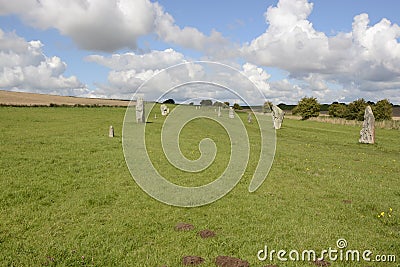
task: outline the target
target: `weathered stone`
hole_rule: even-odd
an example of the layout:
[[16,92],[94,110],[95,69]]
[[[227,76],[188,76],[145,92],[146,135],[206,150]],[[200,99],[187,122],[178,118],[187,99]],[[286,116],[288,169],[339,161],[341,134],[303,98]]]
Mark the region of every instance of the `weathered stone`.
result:
[[161,113],[162,116],[166,116],[169,112],[169,108],[164,104],[163,103],[160,107]]
[[113,126],[110,126],[109,129],[109,137],[114,137],[114,130]]
[[217,112],[218,117],[221,117],[221,108],[219,105],[218,110],[218,114]]
[[275,130],[276,129],[280,129],[284,118],[285,113],[277,106],[276,105],[272,105],[272,116]]
[[145,123],[145,111],[143,98],[139,97],[136,102],[136,122],[139,123]]
[[229,107],[229,118],[233,119],[234,117],[235,119],[234,112],[234,111],[232,107]]
[[248,113],[248,115],[247,119],[248,123],[251,123],[252,121],[252,117],[251,113]]
[[370,106],[367,106],[365,110],[364,116],[364,120],[362,128],[360,132],[360,137],[359,142],[362,143],[370,144],[374,144],[375,140],[375,118],[373,114],[372,110]]

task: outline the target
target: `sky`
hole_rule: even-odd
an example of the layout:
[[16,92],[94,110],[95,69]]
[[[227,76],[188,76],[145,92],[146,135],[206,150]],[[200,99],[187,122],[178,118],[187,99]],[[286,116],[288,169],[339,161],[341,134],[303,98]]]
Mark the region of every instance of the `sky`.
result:
[[[399,0],[327,0],[198,1],[98,0],[75,0],[65,1],[43,0],[0,0],[0,89],[5,90],[74,96],[125,99],[131,99],[138,88],[150,80],[156,80],[144,93],[145,100],[158,100],[166,96],[161,94],[175,85],[191,79],[204,77],[231,86],[242,98],[237,99],[217,92],[211,85],[193,86],[169,95],[179,101],[187,101],[189,97],[209,98],[239,102],[244,99],[250,104],[259,104],[267,100],[277,103],[296,104],[301,97],[316,97],[320,103],[331,103],[335,101],[348,103],[360,98],[374,102],[386,98],[394,104],[400,104],[400,4]],[[226,65],[227,75],[214,75],[206,70],[206,65],[197,61],[215,62]],[[248,86],[237,79],[249,79],[255,87]],[[178,71],[165,71],[181,63]],[[234,73],[230,68],[237,70],[243,77]]]

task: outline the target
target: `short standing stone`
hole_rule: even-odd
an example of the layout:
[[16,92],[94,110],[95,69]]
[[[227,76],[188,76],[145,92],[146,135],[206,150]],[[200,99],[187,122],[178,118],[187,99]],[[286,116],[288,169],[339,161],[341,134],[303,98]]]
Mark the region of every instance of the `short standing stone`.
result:
[[235,118],[234,113],[234,111],[232,107],[230,107],[229,110],[229,118],[231,118],[231,119]]
[[145,111],[143,98],[138,98],[136,104],[136,122],[139,123],[144,123],[145,121]]
[[362,143],[370,144],[374,144],[375,140],[375,119],[372,110],[370,106],[367,106],[365,110],[364,116],[364,120],[362,128],[360,132],[360,137],[359,142]]
[[169,112],[169,111],[168,107],[164,104],[163,103],[160,107],[161,113],[162,116],[166,116]]
[[277,106],[276,105],[272,105],[272,116],[275,130],[276,129],[280,129],[284,118],[285,113]]
[[109,129],[109,137],[114,137],[114,130],[113,126],[110,126]]
[[248,123],[251,123],[252,121],[252,117],[251,113],[248,113],[248,118],[247,116]]

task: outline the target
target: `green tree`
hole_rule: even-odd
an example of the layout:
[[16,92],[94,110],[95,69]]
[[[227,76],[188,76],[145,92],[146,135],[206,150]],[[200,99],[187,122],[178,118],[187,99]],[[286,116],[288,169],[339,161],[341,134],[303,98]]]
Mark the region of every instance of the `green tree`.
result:
[[234,103],[233,108],[237,110],[242,110],[243,109],[238,103]]
[[175,101],[172,99],[168,99],[163,102],[165,104],[175,104]]
[[333,117],[335,117],[344,118],[346,114],[347,108],[347,106],[343,103],[342,103],[335,102],[331,104],[328,109],[328,114]]
[[225,106],[228,107],[230,106],[230,103],[228,102],[224,102]]
[[320,105],[315,97],[303,97],[298,103],[296,107],[292,110],[293,114],[299,114],[302,118],[302,120],[306,120],[312,117],[318,117],[319,115],[320,109]]
[[363,98],[361,98],[350,103],[347,107],[347,109],[345,113],[345,118],[349,120],[357,120],[361,121],[364,119],[364,115],[365,109],[368,104],[366,102]]
[[200,105],[203,106],[212,106],[213,102],[212,104],[212,100],[207,99],[203,99],[202,101],[201,99]]
[[380,121],[385,120],[390,120],[392,119],[392,115],[393,107],[391,103],[386,99],[385,99],[378,101],[374,106],[373,104],[372,109],[376,120]]
[[219,107],[223,107],[224,105],[225,104],[219,101],[215,101],[217,102],[214,102],[213,106]]

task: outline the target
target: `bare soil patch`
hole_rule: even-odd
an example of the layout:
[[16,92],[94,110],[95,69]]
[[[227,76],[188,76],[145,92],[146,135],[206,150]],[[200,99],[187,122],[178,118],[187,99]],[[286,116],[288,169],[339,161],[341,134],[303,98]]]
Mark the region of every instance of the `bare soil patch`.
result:
[[192,224],[184,223],[180,222],[182,223],[178,223],[175,227],[175,230],[180,231],[189,231],[194,229],[194,226]]
[[186,256],[184,257],[183,257],[182,261],[183,265],[198,265],[203,263],[204,261],[204,259],[198,256]]
[[206,229],[201,231],[200,230],[199,235],[203,238],[207,238],[214,237],[216,235],[214,231]]

